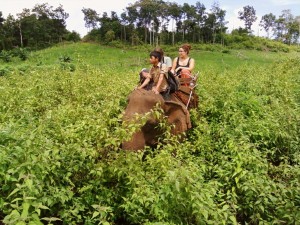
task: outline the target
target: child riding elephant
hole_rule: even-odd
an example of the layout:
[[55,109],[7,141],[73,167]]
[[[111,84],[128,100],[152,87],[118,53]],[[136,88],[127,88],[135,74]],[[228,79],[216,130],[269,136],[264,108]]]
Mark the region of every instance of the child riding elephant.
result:
[[149,72],[143,71],[141,72],[141,76],[145,78],[143,82],[138,88],[139,89],[145,89],[149,88],[148,85],[152,83],[152,87],[151,90],[156,94],[161,94],[166,101],[169,97],[168,88],[168,84],[166,78],[168,75],[168,69],[166,64],[163,64],[159,61],[161,61],[161,54],[157,51],[152,51],[150,54],[150,62],[152,66]]

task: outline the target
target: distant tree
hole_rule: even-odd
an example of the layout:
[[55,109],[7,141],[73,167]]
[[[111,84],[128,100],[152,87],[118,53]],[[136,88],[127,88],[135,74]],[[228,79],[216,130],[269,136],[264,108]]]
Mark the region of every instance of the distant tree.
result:
[[[23,41],[24,36],[23,33],[26,32],[26,29],[23,31],[23,27],[25,24],[24,21],[31,17],[30,9],[24,8],[22,12],[17,14],[18,20],[17,22],[19,30],[20,40],[20,44],[22,48],[24,45],[24,39]],[[35,26],[36,22],[36,17],[37,16],[33,15],[35,21],[33,22],[35,23],[31,23],[32,27],[32,29],[28,29],[29,32],[33,32],[34,30],[33,28],[37,26]],[[26,28],[27,27],[25,26],[24,28]]]
[[101,38],[106,40],[107,41],[109,39],[113,40],[116,38],[117,38],[121,39],[122,29],[122,25],[120,20],[118,17],[116,12],[112,11],[111,12],[110,18],[107,13],[108,12],[104,12],[99,18],[100,27],[99,29]]
[[294,33],[298,31],[297,27],[295,23],[294,16],[292,14],[290,9],[286,10],[284,10],[282,11],[282,15],[279,16],[284,19],[284,22],[285,26],[283,38],[285,43],[290,44],[292,43],[292,38],[293,40]]
[[194,25],[191,18],[192,18],[192,16],[194,12],[193,8],[188,3],[184,3],[182,7],[182,20],[183,18],[182,25],[182,41],[184,41],[185,37],[185,33],[188,28],[189,30],[189,27]]
[[83,8],[82,11],[84,15],[85,26],[88,30],[89,32],[92,29],[96,28],[99,20],[99,16],[97,12],[95,10],[88,8]]
[[202,35],[203,31],[202,31],[206,18],[207,20],[207,15],[205,11],[206,9],[205,5],[199,2],[196,2],[196,14],[195,16],[196,22],[198,26],[198,39],[199,43],[202,39],[203,42],[203,33]]
[[3,17],[3,15],[1,11],[0,12],[0,27],[4,26],[3,25],[3,23],[5,20]]
[[70,41],[77,42],[81,40],[80,34],[77,32],[73,30],[72,32],[68,32],[65,36],[65,40],[68,41]]
[[300,43],[300,16],[296,16],[295,21],[298,27],[298,46]]
[[264,29],[267,33],[267,37],[269,38],[269,32],[272,27],[274,27],[275,22],[276,18],[276,16],[271,13],[270,13],[268,14],[267,14],[263,16],[262,17],[259,25],[264,28]]
[[[187,36],[186,40],[190,42],[194,42],[199,39],[196,37],[198,36],[200,27],[199,26],[199,22],[204,20],[202,17],[204,12],[200,10],[203,10],[204,5],[202,5],[199,7],[193,5],[189,6],[185,6],[185,10],[182,11],[186,14],[185,16],[186,18],[184,22],[183,23],[186,34],[187,32]],[[200,3],[198,1],[198,6],[199,6]]]
[[13,15],[9,14],[5,20],[2,27],[4,32],[3,33],[3,49],[10,49],[14,47],[19,45],[18,36],[16,35],[17,31],[17,25],[16,20]]
[[238,17],[239,19],[244,21],[246,30],[250,33],[251,33],[251,28],[254,22],[257,20],[256,13],[255,9],[251,6],[248,5],[243,7],[243,11],[239,11],[238,14],[239,15]]
[[295,19],[294,18],[289,27],[290,40],[291,42],[289,43],[293,44],[292,43],[296,44],[298,40],[300,31],[300,26],[299,22]]
[[[52,15],[51,19],[53,26],[53,34],[56,34],[60,42],[62,41],[63,35],[67,33],[66,28],[66,21],[69,16],[69,14],[65,12],[62,5],[58,5],[60,6],[58,7],[52,11]],[[54,38],[56,38],[55,36]]]
[[244,28],[238,27],[240,28],[234,29],[232,30],[231,33],[233,35],[246,36],[248,34],[248,30]]
[[153,31],[158,32],[159,19],[160,15],[159,14],[160,4],[158,1],[152,0],[154,1],[144,0],[139,0],[141,1],[134,3],[135,7],[137,7],[140,16],[139,19],[139,25],[144,28],[144,40],[146,44],[149,39],[151,45],[151,38],[148,39],[148,34],[149,31]]
[[181,8],[177,3],[173,2],[169,3],[167,3],[168,11],[168,15],[172,20],[171,33],[172,31],[172,43],[174,46],[175,42],[175,37],[176,29],[174,27],[174,21],[176,25],[177,24],[181,18],[182,14],[182,12]]
[[[169,42],[169,33],[170,35],[169,28],[169,23],[171,19],[171,18],[169,15],[168,4],[163,2],[162,1],[161,6],[159,9],[158,15],[160,15],[160,19],[156,19],[155,22],[155,26],[158,26],[155,28],[157,31],[158,35],[156,37],[156,41],[158,46],[159,45],[164,44]],[[153,40],[153,44],[155,41],[154,39],[155,37],[153,34],[152,36]],[[160,43],[157,42],[160,41]],[[160,29],[160,33],[159,31]]]
[[225,21],[225,17],[226,11],[221,9],[219,6],[219,4],[215,2],[212,6],[209,13],[207,13],[207,17],[205,18],[205,22],[203,30],[204,37],[204,41],[206,42],[215,43],[216,41],[217,36],[220,36],[221,38],[221,42],[223,42],[222,37],[222,33],[227,29],[225,26],[227,22]]
[[[226,28],[225,26],[228,22],[225,21],[226,11],[221,9],[219,6],[219,3],[215,2],[212,6],[212,7],[211,11],[213,15],[214,13],[213,30],[213,43],[215,43],[216,35],[218,32],[222,38],[223,31],[227,29]],[[221,41],[223,44],[223,41],[221,37]]]
[[280,17],[279,18],[275,20],[274,28],[273,29],[274,35],[276,40],[281,41],[283,41],[284,38],[283,37],[285,29],[285,23],[284,18]]
[[36,16],[37,22],[36,21],[37,26],[35,28],[36,32],[38,33],[36,41],[37,41],[41,44],[44,43],[44,45],[48,45],[52,43],[56,43],[62,41],[63,36],[67,33],[66,26],[66,20],[69,16],[69,14],[65,12],[61,4],[57,9],[55,9],[47,3],[42,3],[44,4],[36,4],[32,10],[31,9],[32,13]]
[[0,41],[1,45],[0,48],[0,52],[3,48],[4,50],[4,37],[3,22],[6,20],[1,16],[3,16],[1,10],[0,13]]
[[275,22],[274,32],[275,38],[276,39],[283,42],[287,44],[292,44],[290,43],[296,42],[298,34],[298,27],[294,17],[291,13],[291,10],[283,10],[281,15],[279,17]]
[[53,14],[52,18],[58,20],[59,20],[62,25],[66,26],[66,20],[68,19],[69,15],[69,14],[64,11],[66,10],[64,10],[62,5],[58,5],[60,6],[58,7],[57,8],[53,10]]
[[127,36],[126,27],[128,23],[128,19],[126,13],[127,12],[123,12],[123,14],[122,12],[120,16],[120,20],[122,27],[121,36],[121,40],[124,40],[126,43],[127,39]]

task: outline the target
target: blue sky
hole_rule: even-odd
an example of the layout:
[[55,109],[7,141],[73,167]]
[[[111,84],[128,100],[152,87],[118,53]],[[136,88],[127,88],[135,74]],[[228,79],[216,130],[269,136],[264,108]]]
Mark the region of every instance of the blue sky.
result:
[[[67,13],[69,13],[69,17],[67,20],[67,29],[71,31],[74,30],[81,34],[82,36],[86,34],[87,30],[84,25],[83,14],[81,11],[82,8],[91,8],[95,10],[99,13],[115,11],[119,14],[131,3],[135,3],[135,0],[58,0],[47,0],[43,1],[39,0],[1,0],[0,12],[1,10],[5,19],[9,13],[15,16],[25,8],[32,9],[36,3],[47,3],[55,8],[61,4]],[[252,27],[253,34],[262,36],[264,33],[258,25],[261,18],[264,14],[272,13],[277,16],[281,15],[282,10],[290,9],[292,14],[295,16],[300,16],[300,0],[201,0],[165,0],[171,2],[176,2],[180,4],[187,3],[191,5],[195,5],[197,1],[201,2],[209,10],[214,2],[218,2],[220,7],[226,11],[226,21],[228,21],[227,27],[231,30],[240,27],[244,27],[244,22],[238,19],[238,11],[242,10],[244,6],[248,5],[253,6],[256,11],[257,21]]]

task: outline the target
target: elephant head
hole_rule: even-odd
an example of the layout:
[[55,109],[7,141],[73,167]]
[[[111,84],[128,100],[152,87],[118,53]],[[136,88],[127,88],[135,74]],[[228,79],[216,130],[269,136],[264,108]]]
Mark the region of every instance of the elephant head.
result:
[[[188,111],[182,103],[173,101],[164,101],[161,95],[154,94],[152,91],[142,90],[134,90],[128,97],[128,104],[125,110],[123,120],[127,122],[134,121],[134,118],[136,118],[136,114],[140,115],[144,115],[149,112],[153,109],[158,105],[163,110],[164,114],[167,118],[168,124],[173,125],[171,131],[172,134],[176,135],[185,131],[191,127],[190,116]],[[160,135],[162,135],[162,131],[157,128],[159,121],[155,117],[150,115],[147,119],[146,123],[142,125],[141,129],[132,135],[131,140],[122,143],[122,148],[128,150],[138,150],[142,149],[146,146],[154,146],[157,142]]]

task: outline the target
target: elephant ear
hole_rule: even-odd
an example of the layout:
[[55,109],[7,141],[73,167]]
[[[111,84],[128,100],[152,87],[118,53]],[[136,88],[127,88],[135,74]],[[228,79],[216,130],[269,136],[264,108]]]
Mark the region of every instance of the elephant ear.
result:
[[183,104],[172,101],[165,101],[163,108],[165,112],[165,114],[168,118],[168,123],[172,125],[173,123],[175,126],[175,128],[173,128],[172,133],[174,134],[178,134],[185,131],[190,128],[191,128],[191,124],[189,111],[187,110]]

